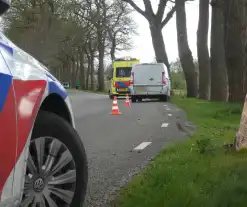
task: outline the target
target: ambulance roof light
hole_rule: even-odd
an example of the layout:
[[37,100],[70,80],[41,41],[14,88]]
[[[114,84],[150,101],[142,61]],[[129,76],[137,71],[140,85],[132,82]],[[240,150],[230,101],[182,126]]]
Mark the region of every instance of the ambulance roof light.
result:
[[133,58],[129,56],[125,56],[127,57],[123,57],[115,59],[115,61],[126,61],[139,60],[137,58]]

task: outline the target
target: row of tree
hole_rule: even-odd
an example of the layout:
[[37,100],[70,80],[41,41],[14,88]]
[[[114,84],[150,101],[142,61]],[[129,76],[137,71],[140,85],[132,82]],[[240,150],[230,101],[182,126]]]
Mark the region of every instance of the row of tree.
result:
[[[247,84],[246,73],[247,69],[246,42],[246,28],[247,14],[246,10],[247,0],[199,0],[199,19],[197,35],[197,46],[199,70],[199,78],[193,59],[191,51],[188,44],[185,5],[187,0],[159,0],[157,12],[154,12],[153,6],[150,0],[143,0],[144,11],[137,5],[134,0],[123,0],[130,5],[148,21],[157,62],[164,62],[170,71],[170,65],[168,59],[162,34],[162,30],[176,12],[177,37],[179,57],[187,85],[187,97],[196,97],[198,96],[202,99],[207,99],[225,101],[236,101],[243,100],[247,91]],[[210,3],[212,8],[211,27],[210,56],[208,48],[209,12]],[[172,8],[165,13],[167,7],[168,9],[168,4],[173,4]]]
[[[130,16],[132,11],[124,1],[120,0],[86,0],[82,1],[78,0],[12,0],[12,8],[4,17],[5,34],[19,46],[32,55],[45,65],[50,68],[52,73],[62,81],[71,81],[73,87],[75,87],[76,82],[80,82],[82,88],[92,88],[96,85],[99,90],[104,90],[104,63],[106,55],[114,59],[116,51],[127,50],[132,48],[131,36],[136,33],[136,25]],[[94,84],[96,74],[98,84]]]
[[[247,53],[246,42],[247,38],[246,34],[247,22],[247,0],[241,0],[237,1],[231,0],[224,0],[226,1],[218,0],[200,0],[200,12],[197,43],[198,49],[198,57],[200,76],[199,80],[200,82],[200,98],[207,99],[225,101],[243,101],[247,90],[247,81],[246,77],[247,67]],[[211,57],[209,57],[208,50],[207,36],[208,32],[209,6],[210,2],[212,8],[211,27],[211,42],[210,49]]]
[[[188,44],[185,5],[187,0],[160,0],[157,11],[153,10],[154,3],[149,0],[143,0],[144,10],[139,7],[135,0],[30,0],[13,0],[13,7],[4,18],[6,34],[21,47],[49,67],[61,81],[72,80],[72,86],[75,86],[76,81],[80,81],[83,88],[94,87],[94,75],[98,75],[98,90],[104,90],[104,59],[108,54],[114,61],[116,51],[132,49],[131,35],[136,34],[136,24],[130,16],[132,8],[145,17],[149,24],[151,36],[157,62],[164,62],[170,71],[170,66],[162,34],[162,30],[176,13],[177,38],[179,58],[185,77],[188,97],[194,97],[198,96],[203,99],[236,101],[243,100],[247,90],[247,83],[246,74],[247,70],[246,41],[246,13],[246,0],[199,0],[199,18],[197,38],[199,73],[195,66],[190,48]],[[209,13],[210,3],[212,8],[211,27],[210,56],[208,47]],[[171,9],[167,9],[171,5]]]

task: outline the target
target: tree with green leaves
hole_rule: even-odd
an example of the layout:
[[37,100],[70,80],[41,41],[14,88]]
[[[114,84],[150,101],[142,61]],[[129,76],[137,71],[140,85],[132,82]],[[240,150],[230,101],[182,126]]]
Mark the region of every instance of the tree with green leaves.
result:
[[[135,34],[136,27],[134,22],[129,16],[130,13],[126,3],[114,1],[100,0],[87,0],[83,1],[77,0],[34,0],[30,1],[26,0],[13,0],[11,10],[4,16],[5,34],[19,46],[50,68],[51,72],[62,81],[70,81],[73,87],[76,87],[76,82],[80,82],[81,88],[92,88],[96,85],[95,78],[95,74],[98,74],[98,89],[104,90],[104,83],[105,57],[109,55],[111,50],[115,52],[119,50],[131,48],[132,44],[131,39],[131,34]],[[98,62],[98,68],[95,67]]]

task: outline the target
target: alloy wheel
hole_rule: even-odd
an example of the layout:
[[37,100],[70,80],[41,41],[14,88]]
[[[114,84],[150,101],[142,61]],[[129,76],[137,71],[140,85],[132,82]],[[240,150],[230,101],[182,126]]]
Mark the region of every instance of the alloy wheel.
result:
[[41,137],[35,139],[31,141],[30,145],[25,178],[25,182],[23,196],[21,207],[69,207],[73,199],[76,187],[76,168],[74,160],[72,155],[69,150],[62,142],[55,138],[49,137]]

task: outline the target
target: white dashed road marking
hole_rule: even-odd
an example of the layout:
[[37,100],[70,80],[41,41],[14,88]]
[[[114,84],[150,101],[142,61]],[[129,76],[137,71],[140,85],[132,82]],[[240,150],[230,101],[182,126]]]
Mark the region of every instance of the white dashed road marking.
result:
[[170,109],[168,108],[165,109],[168,111],[170,111]]
[[172,114],[168,114],[168,116],[172,116]]
[[134,150],[138,150],[136,151],[141,150],[142,150],[146,148],[146,147],[152,143],[153,142],[142,142],[141,144],[134,148]]
[[169,123],[163,123],[161,126],[162,128],[167,127],[168,127]]

